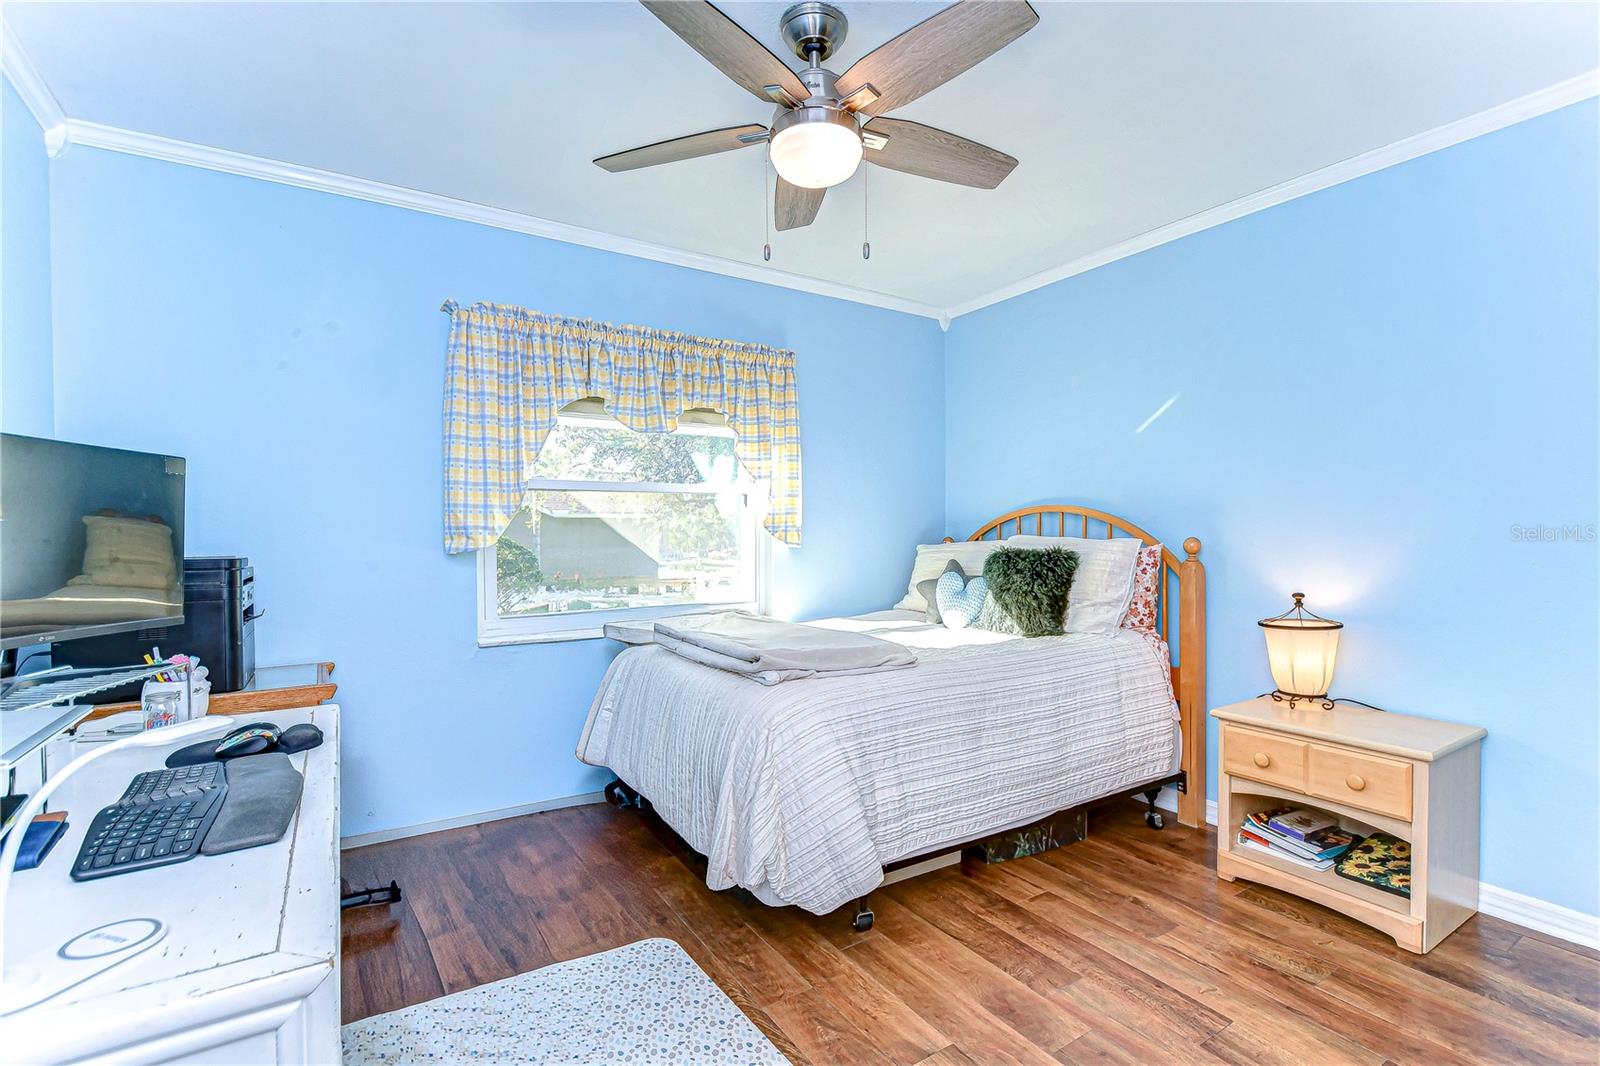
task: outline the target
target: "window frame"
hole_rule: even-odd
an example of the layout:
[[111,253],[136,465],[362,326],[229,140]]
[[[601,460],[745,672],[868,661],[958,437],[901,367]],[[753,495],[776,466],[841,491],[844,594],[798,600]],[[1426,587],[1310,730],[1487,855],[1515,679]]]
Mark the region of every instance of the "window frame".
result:
[[[527,482],[528,493],[541,490],[560,491],[650,492],[682,494],[721,495],[736,491],[746,497],[746,517],[755,552],[755,599],[747,602],[678,604],[502,618],[497,609],[496,544],[477,549],[477,646],[482,647],[603,639],[606,623],[641,621],[737,609],[768,613],[771,595],[772,538],[762,524],[769,504],[765,485],[752,479],[740,463],[735,484],[690,484],[534,478]],[[609,415],[563,412],[557,424],[612,424],[632,433]],[[683,423],[677,432],[686,435],[733,435],[722,427]]]

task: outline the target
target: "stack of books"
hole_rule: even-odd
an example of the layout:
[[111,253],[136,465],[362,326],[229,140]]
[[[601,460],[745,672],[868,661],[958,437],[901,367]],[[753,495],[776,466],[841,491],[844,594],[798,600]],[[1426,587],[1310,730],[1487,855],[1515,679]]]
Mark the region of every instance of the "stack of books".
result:
[[1315,870],[1327,870],[1362,838],[1339,827],[1336,818],[1318,811],[1304,808],[1280,807],[1247,814],[1236,839],[1238,844],[1246,850],[1262,851]]

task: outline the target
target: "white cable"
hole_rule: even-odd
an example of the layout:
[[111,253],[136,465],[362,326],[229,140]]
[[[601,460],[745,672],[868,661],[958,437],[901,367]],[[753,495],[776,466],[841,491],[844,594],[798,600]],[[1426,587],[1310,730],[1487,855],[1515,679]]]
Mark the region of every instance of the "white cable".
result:
[[177,740],[200,736],[213,731],[224,731],[237,724],[226,716],[207,716],[219,719],[211,722],[204,718],[172,726],[149,730],[105,744],[82,754],[43,784],[18,811],[0,853],[0,977],[4,977],[7,907],[11,879],[22,839],[31,820],[44,803],[63,783],[90,763],[114,751],[170,745]]

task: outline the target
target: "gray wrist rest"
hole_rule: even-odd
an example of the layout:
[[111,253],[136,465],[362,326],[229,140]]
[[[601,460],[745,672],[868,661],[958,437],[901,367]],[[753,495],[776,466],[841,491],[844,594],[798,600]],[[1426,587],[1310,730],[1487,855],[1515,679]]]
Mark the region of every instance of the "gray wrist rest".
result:
[[293,767],[288,756],[281,753],[268,753],[229,760],[226,767],[227,791],[222,808],[200,847],[201,854],[220,854],[275,842],[283,836],[300,802],[304,779]]

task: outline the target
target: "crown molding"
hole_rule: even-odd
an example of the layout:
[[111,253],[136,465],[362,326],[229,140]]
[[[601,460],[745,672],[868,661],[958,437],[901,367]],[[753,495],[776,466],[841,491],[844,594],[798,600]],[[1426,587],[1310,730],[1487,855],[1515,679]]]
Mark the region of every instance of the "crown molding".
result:
[[10,27],[0,18],[0,66],[41,129],[49,158],[57,158],[67,147],[66,116],[61,106],[41,77]]
[[1155,247],[1510,126],[1600,94],[1600,71],[1592,71],[1486,110],[1350,158],[1271,187],[1170,223],[1058,266],[1031,275],[979,297],[947,308],[945,313],[953,319]]
[[79,144],[344,196],[659,262],[934,319],[946,330],[950,321],[943,308],[871,290],[812,278],[772,268],[669,247],[454,198],[79,119],[69,119],[8,25],[0,18],[0,66],[41,128],[49,159],[59,157],[69,144]]
[[692,252],[550,220],[541,217],[347,175],[72,118],[65,120],[66,142],[253,178],[435,215],[658,262],[939,320],[944,309],[895,296],[721,257]]
[[1156,228],[1045,271],[1034,273],[979,297],[945,307],[721,257],[679,249],[446,196],[68,117],[14,36],[0,18],[0,64],[41,127],[49,157],[56,158],[71,144],[79,144],[354,198],[653,261],[930,318],[947,332],[953,319],[1170,242],[1600,95],[1600,71],[1591,71],[1527,95]]

